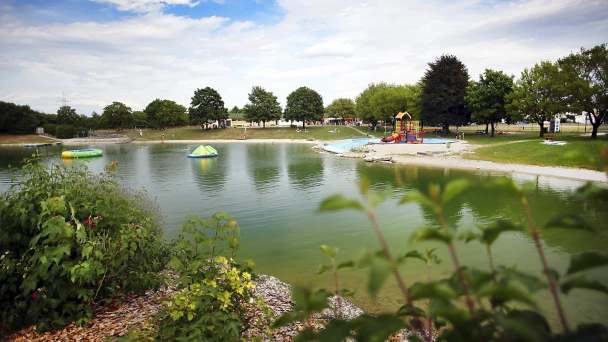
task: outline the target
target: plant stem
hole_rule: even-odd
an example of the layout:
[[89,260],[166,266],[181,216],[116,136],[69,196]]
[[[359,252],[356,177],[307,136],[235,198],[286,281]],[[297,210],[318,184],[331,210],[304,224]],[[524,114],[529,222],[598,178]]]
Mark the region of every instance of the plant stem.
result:
[[491,253],[491,249],[489,245],[486,245],[486,249],[488,257],[490,269],[492,273],[492,279],[495,285],[497,283],[493,261],[492,255]]
[[[403,295],[405,299],[407,304],[411,307],[415,316],[414,318],[415,324],[416,329],[423,335],[428,342],[431,342],[431,338],[429,334],[425,334],[423,323],[417,315],[413,301],[410,296],[407,288],[397,268],[398,267],[393,267],[393,274],[397,282],[399,288]],[[383,235],[382,231],[376,218],[375,212],[370,209],[367,213],[376,233],[381,244],[385,254],[390,264],[394,266],[392,254],[391,254],[387,243]]]
[[[427,256],[427,279],[428,283],[431,283],[431,265],[430,260]],[[431,336],[432,336],[432,317],[429,315],[427,319],[428,331],[428,335]],[[429,307],[431,302],[429,299]]]
[[522,203],[524,207],[528,217],[530,224],[530,228],[531,234],[534,239],[537,250],[540,257],[544,272],[547,278],[560,320],[565,333],[567,334],[569,333],[569,329],[565,314],[560,301],[557,290],[557,287],[551,274],[543,251],[540,239],[539,232],[536,227],[535,221],[530,208],[527,198],[524,196],[522,196]]
[[[483,337],[481,325],[480,325],[475,309],[474,302],[471,297],[470,290],[467,283],[461,268],[457,254],[454,245],[451,240],[448,245],[454,264],[462,286],[465,297],[465,301],[470,313],[473,320],[474,320],[480,340],[485,341]],[[449,235],[449,230],[444,216],[441,208],[437,208],[436,213],[440,221],[444,234]]]
[[337,304],[338,304],[336,316],[340,319],[341,317],[341,298],[339,293],[339,289],[337,273],[337,269],[336,267],[334,258],[332,257],[331,259],[335,284],[335,294],[337,298]]

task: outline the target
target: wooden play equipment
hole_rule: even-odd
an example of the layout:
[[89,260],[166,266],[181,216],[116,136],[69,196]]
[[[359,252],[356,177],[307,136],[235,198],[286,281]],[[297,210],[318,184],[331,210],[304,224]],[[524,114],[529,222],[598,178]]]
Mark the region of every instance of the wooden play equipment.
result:
[[[424,139],[424,130],[420,129],[420,121],[413,121],[410,114],[406,112],[400,112],[395,116],[395,120],[399,122],[399,130],[393,133],[393,134],[382,139],[381,142],[390,142],[394,141],[396,143],[414,143],[412,144],[422,143]],[[395,123],[395,127],[397,127],[397,123]],[[406,121],[409,117],[409,119],[406,123]]]

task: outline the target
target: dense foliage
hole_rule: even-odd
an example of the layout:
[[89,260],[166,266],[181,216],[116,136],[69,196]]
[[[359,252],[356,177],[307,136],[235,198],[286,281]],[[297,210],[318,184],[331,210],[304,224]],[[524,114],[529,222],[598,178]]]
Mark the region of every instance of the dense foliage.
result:
[[314,90],[307,87],[300,87],[287,96],[287,101],[284,112],[284,116],[286,120],[302,121],[304,128],[307,121],[315,121],[323,119],[324,109],[323,100],[320,94]]
[[161,319],[157,336],[157,340],[176,341],[238,341],[242,332],[249,324],[258,322],[249,322],[248,316],[254,306],[262,307],[262,302],[250,300],[253,287],[251,269],[254,264],[248,261],[238,265],[234,259],[240,246],[240,227],[232,217],[224,213],[215,213],[206,221],[192,215],[185,224],[175,246],[173,257],[170,264],[178,276],[177,286],[185,290],[174,295],[160,314]]
[[12,170],[12,184],[10,190],[0,195],[0,290],[0,325],[10,330],[34,323],[40,331],[59,327],[73,321],[82,323],[92,316],[93,306],[103,300],[110,298],[119,291],[142,291],[160,284],[161,280],[156,273],[164,267],[169,255],[162,236],[162,220],[158,206],[142,193],[133,191],[118,184],[110,171],[98,176],[93,174],[84,166],[46,165],[43,160],[35,157],[25,161],[20,175],[17,168]]
[[118,127],[122,130],[124,126],[130,125],[132,122],[132,112],[131,108],[120,102],[114,101],[113,103],[105,107],[101,116],[104,124],[107,127],[115,128]]
[[22,106],[11,103],[0,101],[0,133],[23,134],[34,134],[39,124],[39,120],[37,116],[39,113],[33,110],[28,106]]
[[564,83],[564,91],[565,107],[571,112],[580,113],[585,111],[593,128],[591,136],[592,139],[596,139],[599,126],[608,118],[608,53],[607,44],[602,44],[590,49],[581,48],[580,52],[571,54],[559,60],[558,64],[563,75]]
[[325,109],[325,113],[327,117],[339,118],[343,121],[348,118],[354,118],[356,115],[356,106],[354,101],[350,99],[346,98],[338,98],[331,102]]
[[[455,272],[442,279],[434,281],[428,271],[428,281],[407,286],[398,266],[409,260],[419,260],[425,263],[428,269],[440,261],[434,254],[435,250],[396,252],[390,249],[376,218],[376,209],[393,191],[373,192],[369,189],[370,183],[364,180],[361,184],[362,201],[335,195],[324,200],[319,207],[319,211],[355,210],[369,217],[382,249],[375,253],[366,253],[359,261],[345,261],[338,264],[336,260],[337,249],[326,246],[320,247],[331,259],[331,266],[321,265],[320,272],[332,269],[335,279],[335,294],[348,295],[350,291],[338,289],[338,269],[357,266],[370,269],[367,288],[371,295],[375,296],[389,277],[393,276],[402,295],[403,306],[396,312],[375,317],[364,315],[350,321],[341,320],[339,300],[336,317],[322,330],[306,329],[295,338],[301,341],[342,341],[348,338],[355,341],[382,341],[402,329],[411,329],[415,334],[407,337],[409,341],[602,341],[608,340],[608,328],[600,324],[590,323],[582,324],[574,329],[569,325],[558,292],[567,294],[574,289],[599,291],[608,294],[608,287],[587,275],[588,270],[608,266],[608,253],[591,251],[572,256],[570,265],[564,275],[548,267],[540,237],[540,227],[536,225],[526,195],[533,184],[519,185],[507,178],[500,178],[486,187],[492,192],[518,198],[527,213],[526,223],[521,224],[505,219],[474,229],[460,229],[446,219],[444,208],[457,201],[460,196],[474,187],[468,180],[455,180],[443,186],[431,183],[427,193],[412,191],[405,194],[400,203],[415,203],[435,214],[440,227],[426,227],[416,230],[411,237],[411,242],[438,244],[449,250]],[[523,272],[514,267],[495,266],[492,257],[492,246],[503,233],[526,231],[534,241],[541,263],[544,279]],[[283,315],[274,324],[278,327],[297,320],[304,321],[313,313],[329,307],[329,291],[323,289],[315,292],[304,288],[295,288],[292,295],[298,311]],[[461,264],[455,243],[458,239],[467,243],[475,241],[483,245],[488,255],[488,269],[477,269]],[[554,332],[543,315],[539,311],[534,293],[549,288],[561,325],[561,331]],[[542,229],[570,229],[596,231],[583,218],[575,215],[561,215],[550,220]],[[588,196],[608,200],[608,190],[588,184],[577,191],[577,196]]]
[[464,125],[469,124],[470,114],[465,108],[465,103],[464,99],[468,85],[469,74],[466,67],[456,56],[450,55],[442,55],[433,62],[428,63],[429,67],[425,72],[423,80],[423,88],[421,96],[422,120],[425,125],[439,125],[443,127],[445,133],[447,133],[450,125]]
[[176,103],[176,102],[169,100],[164,100],[156,99],[147,105],[143,112],[146,116],[141,118],[138,113],[139,124],[141,125],[147,122],[155,128],[161,129],[170,126],[186,125],[188,122],[188,118],[185,107]]
[[214,89],[210,87],[207,87],[202,89],[197,89],[194,93],[194,95],[191,99],[191,104],[189,111],[190,122],[193,123],[200,124],[203,128],[207,128],[209,124],[215,121],[223,120],[228,118],[228,112],[224,105],[221,95]]
[[378,120],[374,113],[374,107],[372,101],[373,96],[389,87],[389,85],[383,82],[376,84],[373,83],[369,84],[367,88],[357,96],[355,100],[356,104],[356,114],[360,119],[371,123],[375,126]]
[[538,124],[540,128],[540,137],[544,136],[544,123],[554,118],[556,114],[562,112],[564,108],[562,103],[563,89],[556,80],[561,76],[557,64],[548,61],[544,61],[529,69],[524,69],[519,80],[515,84],[514,91],[508,95],[508,109],[516,116],[520,115],[529,120]]
[[[259,86],[254,86],[248,96],[250,102],[244,106],[244,117],[246,121],[253,122],[262,122],[264,128],[267,121],[277,120],[281,118],[282,110],[276,96],[272,93]],[[233,111],[236,110],[238,111],[238,107],[234,106]]]
[[508,76],[501,71],[495,71],[491,69],[486,69],[484,73],[479,76],[479,81],[473,83],[468,89],[465,97],[466,107],[471,113],[471,121],[491,126],[491,136],[494,137],[495,128],[495,124],[504,119],[511,123],[511,119],[507,114],[507,97],[513,90],[513,76]]

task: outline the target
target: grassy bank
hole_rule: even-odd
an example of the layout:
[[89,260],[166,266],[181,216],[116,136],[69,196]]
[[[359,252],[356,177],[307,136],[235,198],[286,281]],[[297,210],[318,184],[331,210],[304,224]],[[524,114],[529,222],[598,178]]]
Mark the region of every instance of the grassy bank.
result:
[[[314,126],[310,127],[306,127],[307,133],[300,128],[298,133],[295,128],[283,127],[251,127],[247,128],[247,139],[295,139],[304,140],[308,139],[323,140],[328,140],[347,139],[353,137],[364,137],[363,130],[358,131],[352,127],[342,126]],[[131,131],[124,131],[123,134],[131,138],[135,138],[139,141],[159,141],[164,138],[166,140],[229,140],[242,139],[245,132],[245,128],[234,128],[205,130],[198,127],[181,127],[179,128],[171,128],[163,130],[142,130],[143,138],[139,138],[139,130]],[[335,127],[339,131],[330,133]]]
[[5,144],[24,144],[47,143],[53,143],[57,142],[57,140],[33,134],[31,135],[10,135],[0,134],[0,145]]

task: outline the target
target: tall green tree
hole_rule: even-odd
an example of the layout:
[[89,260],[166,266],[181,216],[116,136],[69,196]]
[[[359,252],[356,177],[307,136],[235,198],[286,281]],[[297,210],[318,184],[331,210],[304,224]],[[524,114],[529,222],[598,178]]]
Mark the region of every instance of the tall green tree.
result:
[[344,98],[338,98],[333,101],[326,107],[325,112],[328,117],[332,117],[339,118],[343,121],[347,118],[351,117],[353,119],[356,115],[356,107],[355,103],[352,99]]
[[433,62],[428,64],[429,68],[425,72],[423,81],[424,85],[421,98],[422,112],[422,119],[424,124],[442,125],[445,133],[449,132],[449,125],[464,125],[468,123],[470,118],[470,114],[465,108],[465,103],[464,99],[468,85],[468,72],[466,67],[456,56],[450,55],[442,55]]
[[180,105],[173,101],[169,100],[164,100],[156,99],[147,105],[144,111],[148,119],[149,124],[159,129],[162,129],[168,126],[175,126],[183,124],[187,121],[186,107]]
[[103,127],[103,121],[102,116],[97,113],[98,112],[93,111],[91,115],[91,117],[89,121],[90,127],[88,128],[95,130],[96,130]]
[[241,111],[238,106],[234,106],[229,112],[231,114],[240,113]]
[[411,115],[413,119],[419,120],[421,117],[421,97],[423,86],[423,82],[419,81],[418,83],[414,84],[405,84],[405,95],[407,106],[407,112]]
[[370,103],[372,106],[372,110],[375,120],[390,121],[394,124],[394,117],[400,112],[407,111],[407,92],[405,86],[399,86],[391,85],[378,91],[371,97]]
[[199,123],[203,128],[207,128],[210,123],[217,121],[228,119],[228,112],[224,107],[224,102],[218,92],[214,89],[210,87],[207,87],[202,89],[197,89],[194,93],[194,95],[191,99],[191,106],[189,110],[190,121]]
[[374,114],[374,107],[371,102],[372,97],[378,92],[389,87],[388,83],[382,82],[378,83],[370,83],[366,89],[357,96],[355,100],[356,104],[356,112],[358,117],[363,121],[370,122],[375,126],[378,120]]
[[119,127],[122,132],[123,127],[131,124],[132,120],[132,112],[131,108],[120,102],[115,102],[105,107],[102,114],[102,118],[105,123],[107,127],[116,128],[114,127]]
[[514,84],[513,80],[514,76],[509,76],[500,71],[495,71],[491,69],[486,69],[484,73],[479,76],[479,81],[475,82],[468,89],[465,98],[466,106],[467,110],[471,112],[471,120],[480,123],[491,125],[491,137],[495,136],[495,123],[499,122],[503,119],[507,118],[507,97],[513,90]]
[[323,100],[320,94],[314,90],[306,87],[300,87],[288,95],[287,102],[284,113],[285,118],[288,120],[303,121],[303,128],[305,127],[306,121],[322,120],[324,111]]
[[586,112],[592,127],[591,139],[596,139],[599,127],[608,117],[608,52],[606,43],[589,49],[581,48],[580,52],[571,54],[559,60],[558,64],[561,70],[563,76],[568,82],[563,82],[565,103],[568,107],[570,112],[575,112],[579,113]]
[[72,125],[76,126],[80,125],[81,117],[77,114],[75,109],[70,106],[66,105],[60,107],[57,112],[57,124],[62,125]]
[[267,121],[277,120],[281,118],[282,110],[276,96],[274,96],[272,92],[267,91],[263,88],[259,86],[253,86],[251,92],[248,96],[250,103],[244,106],[244,117],[246,121],[253,122],[262,122],[264,128]]
[[0,101],[0,133],[23,134],[34,134],[39,122],[37,117],[39,113],[33,110],[28,105],[19,105],[12,103]]
[[544,137],[544,122],[555,118],[555,115],[562,112],[566,109],[563,102],[563,87],[558,80],[561,78],[557,64],[547,61],[543,61],[530,69],[524,69],[521,74],[521,78],[517,80],[513,92],[507,96],[508,110],[515,115],[521,115],[521,117],[538,124],[540,128],[540,137]]
[[[147,126],[149,125],[148,120],[148,116],[142,111],[133,111],[132,114],[132,124],[135,126],[144,127],[142,126]],[[185,114],[185,107],[184,109],[184,116]]]

